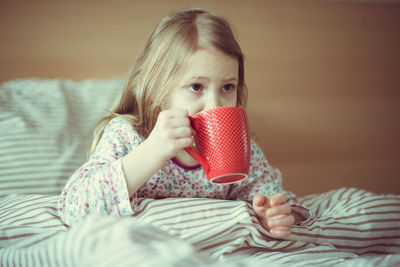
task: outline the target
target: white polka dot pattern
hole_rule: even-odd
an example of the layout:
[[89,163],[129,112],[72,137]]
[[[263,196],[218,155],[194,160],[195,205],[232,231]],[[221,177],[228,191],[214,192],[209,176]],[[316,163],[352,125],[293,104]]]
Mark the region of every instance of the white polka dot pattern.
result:
[[[196,132],[196,146],[206,164],[200,162],[210,182],[221,184],[233,183],[241,180],[247,177],[250,163],[250,142],[248,122],[246,113],[244,109],[236,107],[219,107],[214,109],[196,114],[192,119],[192,125]],[[204,165],[208,164],[209,168],[208,172]]]

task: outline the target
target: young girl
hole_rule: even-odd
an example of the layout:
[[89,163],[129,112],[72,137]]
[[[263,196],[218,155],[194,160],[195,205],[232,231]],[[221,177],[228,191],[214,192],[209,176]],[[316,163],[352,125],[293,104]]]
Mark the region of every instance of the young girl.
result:
[[71,176],[59,199],[59,212],[65,223],[70,224],[83,218],[88,214],[101,213],[123,216],[131,215],[137,198],[177,198],[192,197],[243,200],[251,202],[261,225],[274,236],[278,238],[288,237],[291,233],[290,226],[306,219],[309,215],[307,209],[298,204],[292,193],[282,191],[280,172],[269,165],[259,147],[252,140],[250,172],[247,179],[232,185],[218,185],[209,183],[200,165],[183,149],[193,145],[193,132],[188,117],[202,111],[222,106],[245,107],[247,91],[244,80],[244,70],[243,55],[227,21],[220,17],[199,9],[188,9],[171,14],[160,22],[150,37],[141,56],[133,67],[130,78],[119,104],[110,115],[104,118],[99,122],[88,161]]

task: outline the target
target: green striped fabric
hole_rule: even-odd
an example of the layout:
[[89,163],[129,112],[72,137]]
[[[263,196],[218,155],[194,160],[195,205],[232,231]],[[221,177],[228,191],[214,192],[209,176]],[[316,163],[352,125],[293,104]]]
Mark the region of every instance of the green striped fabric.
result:
[[90,215],[80,222],[69,227],[64,224],[57,215],[57,196],[37,195],[10,195],[0,200],[0,266],[210,266],[364,266],[400,266],[400,195],[379,195],[353,188],[343,188],[322,194],[304,197],[299,200],[309,206],[314,216],[303,224],[292,228],[293,234],[287,239],[274,239],[259,225],[250,205],[246,202],[210,199],[184,198],[154,200],[150,199],[139,199],[133,216],[124,218],[102,215]]
[[121,79],[113,79],[103,80],[97,79],[78,81],[55,79],[51,80],[29,79],[21,79],[0,84],[0,196],[16,193],[57,194],[61,191],[70,175],[85,161],[86,153],[92,139],[94,127],[98,120],[106,114],[105,109],[109,109],[120,97],[124,85]]

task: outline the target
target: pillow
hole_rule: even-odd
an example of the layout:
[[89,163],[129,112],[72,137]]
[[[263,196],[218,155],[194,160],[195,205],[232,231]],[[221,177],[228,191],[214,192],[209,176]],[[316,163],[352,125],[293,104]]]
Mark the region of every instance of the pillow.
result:
[[20,194],[59,194],[63,188],[70,175],[86,161],[86,154],[92,140],[94,127],[100,118],[107,114],[106,110],[111,108],[119,101],[124,85],[123,79],[117,78],[108,80],[92,79],[77,81],[58,79],[49,80],[37,79],[23,79],[7,82],[0,85],[0,197],[13,193]]

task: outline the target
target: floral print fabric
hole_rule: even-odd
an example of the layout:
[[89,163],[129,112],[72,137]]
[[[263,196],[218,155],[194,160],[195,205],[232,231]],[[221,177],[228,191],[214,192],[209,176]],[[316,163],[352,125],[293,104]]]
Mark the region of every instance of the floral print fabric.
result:
[[[279,170],[270,166],[260,148],[252,140],[251,147],[251,159],[249,177],[235,184],[225,185],[218,185],[209,183],[204,172],[201,168],[191,169],[178,166],[172,159],[167,161],[162,168],[153,175],[147,181],[136,193],[134,197],[130,199],[125,179],[121,158],[130,152],[143,141],[130,123],[121,118],[114,118],[107,125],[95,151],[87,162],[82,165],[69,179],[59,198],[58,209],[60,215],[66,223],[76,222],[90,214],[99,213],[121,216],[131,215],[134,211],[136,198],[151,198],[155,199],[166,198],[208,198],[238,200],[243,200],[251,203],[254,196],[259,195],[270,196],[283,191],[281,174]],[[305,208],[298,205],[295,196],[289,192],[285,192],[292,206],[303,209],[303,215]]]

